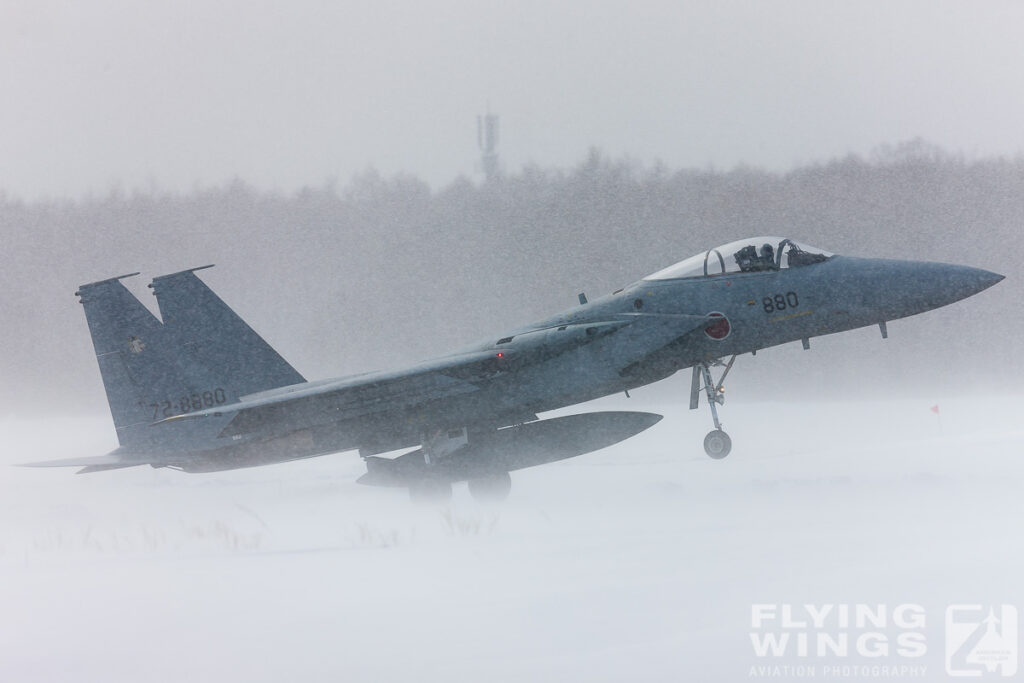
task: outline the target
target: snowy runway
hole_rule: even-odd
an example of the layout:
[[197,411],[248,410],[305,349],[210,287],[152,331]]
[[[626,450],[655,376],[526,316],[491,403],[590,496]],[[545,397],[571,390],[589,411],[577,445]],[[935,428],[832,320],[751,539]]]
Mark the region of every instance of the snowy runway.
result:
[[[222,474],[194,475],[144,468],[78,476],[72,471],[4,468],[0,477],[0,668],[3,680],[166,681],[392,680],[489,681],[745,680],[760,666],[816,665],[812,680],[829,680],[822,667],[863,664],[864,657],[757,657],[750,642],[752,604],[920,604],[926,611],[927,652],[920,657],[878,656],[867,664],[927,667],[927,680],[944,679],[943,614],[950,603],[1024,604],[1024,544],[1019,531],[1024,514],[1024,398],[1014,397],[902,400],[867,403],[730,403],[723,414],[735,448],[724,462],[706,458],[699,445],[709,423],[707,413],[636,396],[603,400],[581,409],[653,410],[667,419],[635,438],[595,454],[513,474],[513,496],[500,508],[481,507],[458,485],[450,507],[413,508],[403,492],[355,486],[362,467],[354,453]],[[5,463],[100,453],[115,446],[107,419],[39,420],[0,418]]]

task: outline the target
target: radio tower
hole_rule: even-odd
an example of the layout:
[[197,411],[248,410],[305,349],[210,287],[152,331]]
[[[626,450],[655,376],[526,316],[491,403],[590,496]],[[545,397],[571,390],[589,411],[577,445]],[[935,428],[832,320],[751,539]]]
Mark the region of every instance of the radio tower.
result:
[[485,179],[489,182],[496,178],[499,174],[499,163],[497,151],[497,146],[499,138],[499,116],[488,112],[484,116],[477,115],[477,122],[478,146],[481,152],[481,169],[485,175]]

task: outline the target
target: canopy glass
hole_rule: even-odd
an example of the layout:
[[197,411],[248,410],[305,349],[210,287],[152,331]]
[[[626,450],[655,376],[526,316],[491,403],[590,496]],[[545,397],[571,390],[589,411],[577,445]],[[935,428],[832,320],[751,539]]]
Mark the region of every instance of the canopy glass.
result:
[[734,241],[694,256],[647,276],[645,280],[660,280],[719,276],[725,274],[771,271],[787,268],[806,266],[822,262],[834,255],[830,252],[785,238],[774,236],[758,236]]

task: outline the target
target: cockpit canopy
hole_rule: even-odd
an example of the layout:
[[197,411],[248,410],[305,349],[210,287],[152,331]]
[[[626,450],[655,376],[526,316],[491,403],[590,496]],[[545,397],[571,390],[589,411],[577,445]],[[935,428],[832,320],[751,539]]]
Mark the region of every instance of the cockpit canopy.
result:
[[644,278],[648,280],[662,280],[684,278],[709,277],[735,273],[772,271],[786,268],[801,267],[825,261],[832,257],[832,253],[785,238],[774,236],[760,236],[735,241],[709,250],[668,267]]

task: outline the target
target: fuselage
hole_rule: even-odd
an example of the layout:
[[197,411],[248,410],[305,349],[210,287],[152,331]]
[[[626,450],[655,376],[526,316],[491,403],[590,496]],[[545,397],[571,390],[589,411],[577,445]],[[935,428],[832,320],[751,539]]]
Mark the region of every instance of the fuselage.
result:
[[221,464],[233,453],[240,461],[261,456],[273,459],[278,450],[292,458],[298,449],[311,455],[353,449],[370,454],[419,445],[430,431],[466,428],[493,429],[534,419],[538,413],[562,408],[656,382],[697,363],[897,319],[936,308],[975,294],[1003,278],[999,275],[975,268],[937,263],[832,256],[819,262],[777,269],[729,272],[693,277],[646,278],[616,292],[458,352],[490,352],[494,357],[473,376],[474,392],[421,403],[413,409],[404,406],[342,421],[332,420],[330,410],[287,414],[287,424],[270,424],[212,460]]
[[[540,419],[540,414],[653,383],[692,366],[690,405],[705,391],[716,429],[704,439],[710,457],[724,457],[731,447],[716,414],[722,380],[713,382],[709,368],[724,358],[921,313],[973,295],[1000,281],[1003,276],[980,269],[939,263],[844,257],[786,239],[766,236],[738,240],[685,259],[617,291],[526,326],[446,355],[393,371],[308,382],[195,275],[195,268],[154,278],[152,285],[161,312],[158,319],[122,285],[123,275],[82,285],[77,293],[84,308],[120,447],[106,456],[33,463],[37,466],[80,466],[92,472],[147,464],[199,472],[247,467],[357,449],[377,470],[369,479],[410,482],[409,474],[430,479],[430,465],[446,458],[497,471],[495,481],[507,483],[508,470],[569,457],[625,439],[655,424],[661,415],[622,412],[581,418]],[[417,446],[421,448],[394,459],[372,458],[379,453]]]

